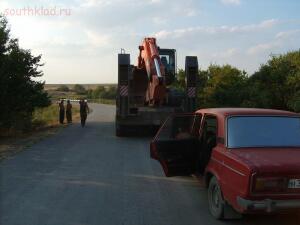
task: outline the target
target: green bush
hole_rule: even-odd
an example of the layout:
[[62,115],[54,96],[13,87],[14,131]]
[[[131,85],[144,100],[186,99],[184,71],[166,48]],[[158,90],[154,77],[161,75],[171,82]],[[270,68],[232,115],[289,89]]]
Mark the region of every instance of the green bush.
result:
[[91,90],[91,89],[87,91],[87,98],[90,99],[103,99],[114,100],[116,98],[117,88],[116,86],[111,86],[107,88],[106,88],[102,86],[98,86],[95,90]]
[[87,93],[87,92],[84,86],[79,84],[76,84],[73,89],[73,91],[77,94],[82,95]]
[[68,86],[66,85],[62,85],[58,87],[57,90],[58,91],[65,92],[69,92],[70,90]]
[[199,74],[206,77],[201,78],[206,81],[199,89],[199,97],[200,107],[238,107],[242,105],[245,100],[246,96],[247,77],[245,72],[233,67],[229,65],[220,66],[216,65],[210,65],[207,71],[201,71]]

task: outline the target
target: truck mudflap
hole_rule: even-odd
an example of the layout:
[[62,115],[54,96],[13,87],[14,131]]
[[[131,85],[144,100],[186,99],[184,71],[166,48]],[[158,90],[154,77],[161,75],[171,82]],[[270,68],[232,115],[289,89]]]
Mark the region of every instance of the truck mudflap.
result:
[[198,72],[198,61],[196,56],[187,56],[185,60],[185,66],[186,86],[186,112],[193,112],[196,110],[197,106],[197,92]]
[[117,90],[116,103],[117,115],[119,115],[125,118],[128,114],[129,106],[129,78],[131,69],[130,62],[130,55],[128,54],[119,54],[118,57],[118,86]]

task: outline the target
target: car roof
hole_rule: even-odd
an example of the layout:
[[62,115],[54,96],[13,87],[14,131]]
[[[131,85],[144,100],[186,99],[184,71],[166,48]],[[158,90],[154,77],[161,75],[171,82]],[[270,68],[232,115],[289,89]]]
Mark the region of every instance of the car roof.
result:
[[270,109],[254,108],[208,108],[204,109],[201,109],[195,112],[198,113],[203,113],[214,114],[216,115],[225,117],[233,115],[267,115],[286,116],[299,116],[299,114],[292,112],[281,110]]

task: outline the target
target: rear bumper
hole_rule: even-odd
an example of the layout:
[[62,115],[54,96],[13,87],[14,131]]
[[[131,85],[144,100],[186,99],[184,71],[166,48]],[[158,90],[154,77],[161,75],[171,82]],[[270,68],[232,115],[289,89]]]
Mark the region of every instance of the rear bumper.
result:
[[149,126],[161,126],[164,121],[172,114],[175,113],[182,112],[181,108],[177,107],[137,107],[136,109],[136,113],[129,114],[125,116],[120,115],[116,114],[116,122],[121,125],[128,126],[144,126],[142,125]]
[[240,197],[237,197],[237,202],[241,208],[242,207],[245,211],[251,211],[256,210],[268,212],[272,212],[277,211],[291,209],[300,209],[300,200],[277,200],[267,199],[259,201],[255,201],[244,199]]

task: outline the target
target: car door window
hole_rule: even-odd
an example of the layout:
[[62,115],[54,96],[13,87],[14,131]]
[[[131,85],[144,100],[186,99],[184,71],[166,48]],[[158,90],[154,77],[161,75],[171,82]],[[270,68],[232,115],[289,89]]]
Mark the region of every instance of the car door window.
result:
[[181,115],[175,115],[171,117],[168,118],[168,119],[161,128],[156,138],[156,140],[180,140],[193,138],[198,136],[199,134],[199,129],[201,121],[201,114],[183,114]]
[[217,118],[214,116],[210,115],[206,115],[204,119],[204,121],[202,129],[202,141],[209,145],[210,146],[214,147],[216,144],[217,126]]
[[199,160],[198,172],[203,173],[210,159],[211,154],[212,150],[216,145],[217,125],[217,118],[214,116],[210,115],[206,115],[204,118],[203,125],[201,129],[200,145],[199,154]]

